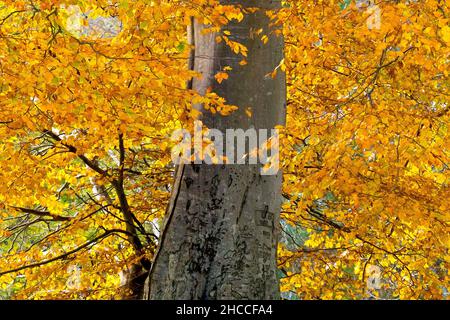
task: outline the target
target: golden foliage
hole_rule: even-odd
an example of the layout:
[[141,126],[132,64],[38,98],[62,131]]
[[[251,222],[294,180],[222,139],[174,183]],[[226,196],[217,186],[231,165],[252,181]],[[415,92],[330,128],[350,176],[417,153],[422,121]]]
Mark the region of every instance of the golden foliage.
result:
[[[220,5],[214,0],[171,0],[137,1],[120,0],[0,1],[0,289],[0,297],[43,299],[103,299],[120,298],[120,272],[142,257],[152,258],[158,225],[168,199],[173,168],[170,162],[171,133],[196,114],[190,104],[196,100],[228,115],[234,108],[212,92],[203,98],[185,87],[188,80],[198,75],[188,69],[186,61],[191,48],[186,41],[186,28],[193,16],[212,27],[206,31],[218,31],[231,20],[243,20],[246,10]],[[288,122],[282,133],[285,202],[282,211],[284,239],[279,248],[282,292],[302,298],[348,299],[375,297],[388,298],[445,298],[449,287],[450,203],[449,148],[449,9],[446,1],[384,1],[379,4],[380,28],[368,28],[368,10],[350,1],[288,0],[281,11],[267,12],[286,40],[286,57],[272,74],[288,72]],[[243,59],[240,64],[245,69],[247,50],[225,30],[215,40],[224,42]],[[124,213],[129,205],[142,248],[130,239]],[[216,75],[217,82],[230,81],[226,69]],[[254,30],[264,46],[270,35]],[[367,285],[374,276],[380,285]],[[119,198],[125,194],[126,204]]]

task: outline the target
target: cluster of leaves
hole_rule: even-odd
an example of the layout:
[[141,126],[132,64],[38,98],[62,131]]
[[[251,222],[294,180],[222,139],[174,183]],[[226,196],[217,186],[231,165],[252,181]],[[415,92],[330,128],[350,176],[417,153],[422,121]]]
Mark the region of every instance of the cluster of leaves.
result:
[[186,84],[195,74],[186,67],[190,48],[186,41],[186,27],[195,15],[205,23],[224,23],[239,16],[238,11],[219,6],[206,6],[204,1],[100,1],[1,1],[0,6],[0,158],[1,165],[0,210],[0,270],[2,295],[20,298],[115,298],[122,296],[120,272],[128,269],[139,259],[151,259],[160,222],[168,199],[173,167],[170,161],[170,135],[194,114],[190,105],[195,98],[224,112],[230,111],[224,100],[211,93],[202,98],[186,88]]
[[[244,10],[218,4],[215,0],[95,1],[0,1],[0,222],[0,298],[121,298],[121,274],[142,259],[151,259],[169,194],[173,170],[170,160],[170,133],[198,115],[191,107],[193,101],[204,103],[227,115],[233,108],[212,92],[201,98],[186,86],[195,74],[188,67],[189,46],[185,32],[193,17],[206,24],[241,57],[245,69],[246,48],[234,41],[223,27],[228,21],[243,19]],[[444,298],[449,285],[449,157],[448,120],[449,8],[445,1],[384,1],[380,3],[380,29],[367,28],[368,12],[360,2],[327,0],[288,0],[281,11],[269,12],[274,25],[283,25],[287,55],[274,72],[288,72],[288,122],[282,133],[282,155],[284,172],[282,224],[285,237],[279,249],[282,291],[299,298]],[[229,81],[225,70],[215,76],[218,82]],[[263,46],[269,35],[259,34]],[[376,285],[367,285],[367,280],[374,280]]]
[[[375,10],[356,1],[349,1],[343,6],[337,1],[291,1],[276,18],[285,22],[286,48],[286,66],[288,78],[288,124],[284,134],[283,155],[285,172],[283,218],[289,227],[307,231],[307,238],[292,239],[290,231],[285,244],[280,245],[280,267],[285,271],[281,290],[293,292],[302,298],[428,298],[443,299],[449,288],[449,254],[450,138],[448,128],[450,122],[449,89],[449,9],[447,1],[381,1]],[[371,28],[367,19],[379,19],[379,28]]]

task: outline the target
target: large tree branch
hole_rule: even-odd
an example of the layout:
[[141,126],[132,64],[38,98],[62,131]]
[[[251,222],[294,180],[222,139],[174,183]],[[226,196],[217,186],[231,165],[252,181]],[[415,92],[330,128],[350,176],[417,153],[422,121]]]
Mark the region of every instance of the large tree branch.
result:
[[47,135],[56,141],[59,142],[65,147],[69,150],[69,152],[76,154],[78,158],[82,160],[88,167],[100,174],[100,175],[109,177],[110,176],[107,170],[102,169],[99,165],[82,154],[79,154],[77,148],[64,142],[59,136],[50,130],[44,130],[43,133]]
[[68,221],[72,219],[71,217],[67,217],[53,214],[52,213],[48,211],[44,211],[28,208],[12,206],[10,206],[10,207],[22,212],[31,214],[43,217],[48,217],[52,218],[53,221]]
[[21,271],[27,269],[38,267],[66,258],[89,246],[102,240],[108,236],[114,233],[123,233],[123,230],[112,229],[106,231],[101,235],[65,253],[52,258],[48,259],[35,263],[30,264],[4,271],[0,271],[0,276],[12,273]]

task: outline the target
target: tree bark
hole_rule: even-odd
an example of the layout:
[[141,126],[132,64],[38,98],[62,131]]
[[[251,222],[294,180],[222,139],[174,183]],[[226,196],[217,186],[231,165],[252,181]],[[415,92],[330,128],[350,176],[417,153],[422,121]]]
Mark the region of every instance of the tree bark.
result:
[[[159,245],[150,273],[146,299],[279,299],[279,289],[276,271],[276,258],[279,216],[281,197],[281,172],[275,175],[260,175],[261,165],[239,164],[216,165],[198,164],[180,165],[176,174],[174,187]],[[192,28],[192,37],[195,44],[194,69],[202,74],[202,79],[193,79],[192,88],[203,94],[210,87],[229,103],[241,107],[230,116],[222,116],[202,110],[202,121],[209,128],[215,128],[225,133],[225,129],[271,129],[278,125],[284,124],[286,93],[284,74],[280,71],[275,78],[268,76],[283,59],[283,37],[270,34],[269,21],[263,9],[247,15],[243,21],[230,23],[226,29],[231,31],[230,39],[244,44],[248,49],[247,66],[238,65],[243,57],[232,52],[224,42],[215,42],[216,33],[202,34],[203,26],[194,21]],[[229,0],[223,4],[235,4],[266,9],[274,9],[280,6],[280,1],[261,0],[257,1]],[[226,66],[230,66],[229,78],[220,84],[215,81],[214,75]],[[260,40],[263,33],[269,35],[269,41],[265,44]],[[245,112],[245,107],[252,107],[252,116]],[[262,35],[255,35],[255,30],[264,29]]]

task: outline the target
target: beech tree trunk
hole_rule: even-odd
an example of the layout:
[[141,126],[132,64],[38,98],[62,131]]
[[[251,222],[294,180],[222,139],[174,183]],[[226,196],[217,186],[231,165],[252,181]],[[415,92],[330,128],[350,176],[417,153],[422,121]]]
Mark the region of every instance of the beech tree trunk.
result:
[[[150,273],[146,299],[279,299],[279,287],[276,272],[276,255],[281,194],[281,172],[275,175],[260,175],[261,165],[240,164],[228,165],[187,164],[178,166],[173,191],[159,245]],[[225,28],[231,31],[230,39],[244,44],[248,49],[247,66],[238,65],[243,56],[234,54],[226,44],[215,42],[216,33],[202,34],[203,25],[193,22],[191,37],[195,45],[193,68],[204,75],[201,79],[193,79],[192,88],[203,94],[209,86],[230,104],[240,106],[239,110],[226,117],[203,110],[203,123],[209,128],[218,129],[225,133],[225,129],[271,129],[285,121],[286,92],[284,74],[280,71],[275,78],[268,76],[283,59],[283,38],[270,34],[269,20],[262,9],[246,16],[242,22],[232,23]],[[260,0],[256,1],[242,0],[237,1],[227,0],[224,4],[239,4],[243,6],[272,9],[280,7],[280,1]],[[213,77],[226,66],[232,66],[228,79],[219,84]],[[269,41],[265,44],[260,40],[263,33],[269,35]],[[251,107],[252,115],[248,116],[245,111],[245,107]],[[255,34],[260,28],[264,30],[260,36]]]

